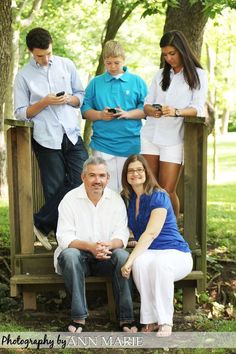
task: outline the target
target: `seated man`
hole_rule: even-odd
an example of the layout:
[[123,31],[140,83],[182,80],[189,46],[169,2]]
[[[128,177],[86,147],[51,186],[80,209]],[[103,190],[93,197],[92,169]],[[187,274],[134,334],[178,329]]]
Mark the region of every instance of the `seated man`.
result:
[[121,197],[115,192],[106,187],[109,179],[106,162],[101,157],[90,157],[84,164],[82,174],[82,178],[83,184],[71,191],[64,197],[59,206],[59,215],[57,231],[57,238],[59,247],[55,250],[54,259],[56,272],[62,273],[66,287],[71,295],[72,300],[71,307],[71,316],[72,320],[68,328],[69,331],[79,333],[83,331],[88,313],[85,292],[85,276],[112,276],[113,287],[120,327],[124,332],[137,332],[137,328],[134,322],[130,280],[122,277],[121,268],[126,261],[129,255],[127,251],[123,249],[126,245],[128,240],[129,234],[127,226],[127,218],[125,205]]

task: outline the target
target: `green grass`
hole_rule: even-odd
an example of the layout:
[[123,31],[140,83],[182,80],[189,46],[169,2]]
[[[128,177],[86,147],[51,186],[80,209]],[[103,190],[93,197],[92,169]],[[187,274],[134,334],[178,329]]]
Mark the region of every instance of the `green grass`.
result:
[[8,204],[7,200],[1,200],[0,198],[0,248],[5,247],[9,247],[10,245],[10,241],[9,222],[8,208]]
[[229,258],[236,259],[236,245],[235,241],[236,231],[236,152],[236,133],[230,133],[226,136],[217,138],[217,159],[216,180],[213,179],[213,139],[211,135],[208,140],[208,192],[207,196],[208,218],[207,228],[208,244],[211,248],[215,249],[215,254],[221,257],[222,253]]

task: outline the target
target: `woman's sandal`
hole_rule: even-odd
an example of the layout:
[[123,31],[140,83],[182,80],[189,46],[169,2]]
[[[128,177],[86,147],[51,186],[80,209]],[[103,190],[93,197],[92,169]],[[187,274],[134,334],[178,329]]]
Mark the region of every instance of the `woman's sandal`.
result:
[[133,322],[127,323],[122,323],[120,326],[120,331],[130,333],[137,333],[138,331],[138,327],[139,327],[137,323],[134,320]]
[[85,328],[85,324],[79,323],[76,322],[72,320],[68,326],[68,331],[72,333],[79,333],[83,332]]
[[172,333],[172,326],[167,324],[162,324],[164,325],[160,325],[159,328],[159,329],[156,335],[158,337],[167,337],[171,335]]
[[141,332],[145,333],[154,332],[158,330],[159,329],[159,325],[156,323],[150,323],[152,324],[147,324],[143,326],[142,325]]

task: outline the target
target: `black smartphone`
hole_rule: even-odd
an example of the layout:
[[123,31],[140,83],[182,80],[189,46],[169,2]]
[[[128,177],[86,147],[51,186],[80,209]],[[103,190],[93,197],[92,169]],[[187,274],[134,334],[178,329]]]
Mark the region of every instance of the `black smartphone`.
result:
[[65,94],[65,91],[63,91],[56,93],[57,98],[58,97],[61,96]]
[[107,112],[113,113],[117,113],[117,110],[113,108],[111,108],[107,110],[109,111]]
[[162,109],[162,105],[158,104],[152,104],[152,106],[156,109],[161,111]]

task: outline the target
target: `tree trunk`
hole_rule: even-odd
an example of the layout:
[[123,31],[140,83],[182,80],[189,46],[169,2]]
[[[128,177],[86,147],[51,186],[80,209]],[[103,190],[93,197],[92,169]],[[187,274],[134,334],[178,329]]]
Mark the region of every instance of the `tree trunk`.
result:
[[[113,0],[111,6],[110,15],[108,20],[105,26],[101,40],[101,44],[102,48],[97,69],[95,76],[102,74],[104,70],[103,56],[103,52],[104,44],[109,40],[114,39],[119,29],[135,8],[140,4],[138,1],[133,3],[133,5],[126,8],[122,1],[118,0]],[[88,148],[90,142],[92,130],[92,122],[87,120],[86,121],[84,131],[84,135],[83,137],[85,145]]]
[[11,58],[10,53],[11,55],[11,25],[12,21],[11,6],[11,0],[0,0],[0,16],[1,20],[0,33],[0,44],[1,42],[0,51],[0,196],[5,196],[6,178],[6,154],[4,134],[4,106],[3,104],[5,96],[6,90],[6,84],[8,80],[9,71]]
[[220,131],[222,135],[226,135],[228,132],[228,127],[230,115],[230,108],[228,107],[226,107],[223,112],[222,117],[222,124],[220,130]]
[[168,6],[166,14],[166,18],[164,28],[164,33],[173,30],[178,30],[182,31],[185,35],[190,44],[192,49],[199,59],[201,55],[201,50],[203,39],[204,29],[207,22],[208,18],[203,11],[204,7],[200,1],[191,6],[189,0],[179,0],[179,8],[175,8]]
[[13,32],[12,36],[11,51],[11,61],[9,75],[6,92],[5,99],[5,106],[4,113],[5,118],[13,118],[13,85],[15,76],[18,70],[19,56],[19,39],[20,33],[19,29],[18,29]]

